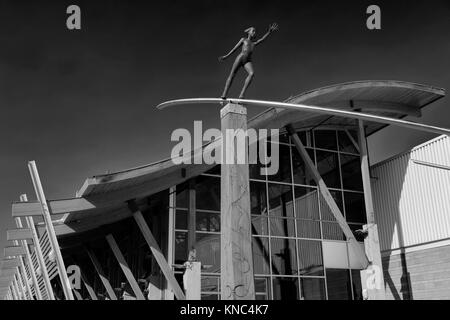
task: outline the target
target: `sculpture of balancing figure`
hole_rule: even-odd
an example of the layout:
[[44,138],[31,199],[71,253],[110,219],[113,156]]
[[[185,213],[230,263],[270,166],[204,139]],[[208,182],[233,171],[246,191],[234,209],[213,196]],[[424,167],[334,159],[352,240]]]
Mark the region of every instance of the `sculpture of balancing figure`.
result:
[[227,54],[223,56],[219,57],[219,61],[223,61],[236,51],[242,45],[242,51],[236,58],[229,76],[226,83],[221,99],[225,99],[232,82],[238,70],[242,67],[244,67],[248,74],[241,92],[239,96],[240,99],[244,98],[245,93],[247,89],[253,78],[254,74],[252,62],[252,54],[256,45],[260,44],[262,42],[274,31],[278,29],[278,25],[276,23],[272,23],[269,28],[265,35],[258,40],[254,42],[252,40],[256,34],[256,30],[253,26],[245,30],[247,34],[247,38],[241,38],[234,48]]

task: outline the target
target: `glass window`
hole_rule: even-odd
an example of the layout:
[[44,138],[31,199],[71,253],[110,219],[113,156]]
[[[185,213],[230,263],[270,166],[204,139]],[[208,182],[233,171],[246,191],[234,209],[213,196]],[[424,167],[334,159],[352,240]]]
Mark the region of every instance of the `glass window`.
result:
[[196,230],[198,231],[219,232],[220,232],[220,213],[201,212],[197,211],[196,214]]
[[316,188],[299,187],[297,185],[294,189],[295,197],[295,203],[296,217],[302,219],[320,220],[319,219],[318,196],[318,192]]
[[316,150],[317,160],[317,168],[320,174],[328,188],[341,188],[339,168],[338,161],[338,154],[333,152],[322,151]]
[[362,287],[361,282],[360,271],[362,270],[358,270],[352,269],[351,272],[352,276],[353,294],[354,295],[353,299],[356,300],[363,300],[362,291]]
[[338,137],[339,151],[351,153],[358,154],[358,152],[355,146],[351,140],[350,139],[348,135],[345,131],[339,130],[338,133]]
[[345,269],[326,269],[327,280],[328,298],[330,300],[350,300],[352,299],[350,283],[349,270]]
[[202,272],[212,273],[216,273],[220,272],[220,234],[212,234],[202,233],[196,232],[196,250],[197,258],[202,264]]
[[323,276],[323,267],[322,250],[322,246],[320,241],[308,240],[298,240],[299,264],[299,271],[300,275],[317,276]]
[[[294,182],[295,184],[310,185],[316,185],[316,184],[311,173],[307,168],[303,159],[300,155],[296,147],[292,147],[293,174]],[[307,152],[311,160],[315,164],[314,150],[307,148]]]
[[344,154],[340,154],[341,164],[341,168],[343,184],[343,188],[349,190],[353,190],[362,191],[363,189],[361,170],[360,163],[360,157],[358,156],[348,155]]
[[249,175],[250,179],[265,180],[266,180],[266,178],[264,174],[265,171],[264,170],[262,175],[261,172],[261,168],[263,168],[263,166],[261,165],[259,147],[259,141],[257,144],[256,150],[257,148],[257,156],[258,154],[257,160],[255,164],[250,163],[249,166]]
[[271,216],[288,217],[294,217],[292,199],[292,187],[287,185],[269,183],[268,187],[269,199],[269,208]]
[[175,229],[187,230],[188,228],[188,215],[187,210],[182,210],[178,209],[176,210]]
[[[321,194],[320,193],[319,199],[320,197],[320,203],[321,219],[327,221],[336,221],[332,212],[328,204],[325,200]],[[333,198],[336,203],[342,214],[344,214],[342,199],[342,192],[340,191],[330,190],[330,192]]]
[[255,235],[268,235],[268,225],[267,216],[260,216],[252,215],[251,219],[252,223],[252,234]]
[[219,293],[220,291],[220,278],[215,276],[202,276],[201,279],[201,292],[204,293],[211,293],[209,292]]
[[269,298],[270,286],[270,282],[269,278],[263,277],[265,278],[258,278],[256,276],[254,280],[255,284],[255,288],[256,300],[268,300]]
[[348,222],[360,223],[365,224],[366,222],[366,215],[364,197],[363,193],[344,192],[344,198],[345,206],[346,218]]
[[274,277],[273,280],[273,300],[298,300],[299,293],[298,292],[298,278],[286,277]]
[[268,238],[258,237],[252,237],[253,262],[254,268],[254,274],[270,274],[270,261],[269,242]]
[[176,207],[181,208],[188,208],[188,186],[187,182],[181,184],[176,186]]
[[287,239],[271,238],[272,267],[272,271],[274,274],[289,275],[293,275],[297,274],[297,266],[296,255],[295,240]]
[[274,217],[270,217],[269,219],[270,223],[270,227],[271,235],[274,236],[291,237],[295,237],[295,223],[293,219],[280,218]]
[[321,239],[320,222],[319,220],[314,220],[298,219],[297,222],[297,236],[300,238],[304,238]]
[[315,147],[320,149],[337,150],[336,131],[334,130],[314,130]]
[[175,232],[175,263],[178,264],[182,264],[186,261],[188,256],[187,247],[187,233],[185,232],[177,232],[179,231]]
[[[290,152],[290,146],[280,144],[279,147],[279,168],[276,174],[267,176],[269,181],[283,182],[290,183],[291,181],[291,168],[290,157],[291,159]],[[277,155],[273,155],[272,158],[276,156]]]
[[262,182],[250,181],[250,190],[251,210],[251,214],[258,215],[267,215],[267,202],[266,183]]
[[338,223],[330,222],[322,222],[323,238],[329,240],[340,240],[344,241],[345,239],[345,235],[344,235],[342,230]]
[[201,294],[201,300],[219,300],[219,294]]
[[326,298],[325,287],[325,280],[322,278],[301,278],[301,284],[302,298],[305,300],[325,300]]
[[220,211],[220,178],[216,177],[208,176],[200,176],[196,178],[196,208],[206,210]]

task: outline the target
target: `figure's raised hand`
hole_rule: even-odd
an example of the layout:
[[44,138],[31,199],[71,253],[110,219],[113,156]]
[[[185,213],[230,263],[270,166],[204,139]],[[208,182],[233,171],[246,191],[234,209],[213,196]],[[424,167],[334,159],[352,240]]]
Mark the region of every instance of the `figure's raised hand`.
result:
[[272,23],[269,27],[269,31],[272,32],[278,30],[278,24],[276,23]]

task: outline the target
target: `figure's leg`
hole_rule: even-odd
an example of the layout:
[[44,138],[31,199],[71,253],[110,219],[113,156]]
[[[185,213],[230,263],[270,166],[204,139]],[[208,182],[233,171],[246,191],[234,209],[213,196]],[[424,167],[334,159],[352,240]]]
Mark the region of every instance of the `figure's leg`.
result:
[[247,71],[248,75],[245,80],[245,82],[239,97],[241,99],[243,99],[246,91],[254,76],[254,74],[253,67],[251,62],[247,62],[244,66],[245,70]]
[[228,91],[235,76],[238,70],[241,65],[241,56],[239,55],[236,59],[232,67],[232,69],[226,81],[225,87],[223,93],[221,97],[224,99],[225,99],[228,93]]

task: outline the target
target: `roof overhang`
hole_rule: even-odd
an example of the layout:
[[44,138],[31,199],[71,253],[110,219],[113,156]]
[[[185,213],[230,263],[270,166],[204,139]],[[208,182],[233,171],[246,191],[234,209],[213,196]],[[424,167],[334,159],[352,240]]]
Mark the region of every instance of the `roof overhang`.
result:
[[[95,176],[88,178],[78,192],[76,198],[49,201],[49,206],[53,214],[58,216],[59,220],[55,222],[55,229],[59,237],[69,236],[86,231],[130,217],[131,213],[126,205],[126,201],[145,197],[166,189],[177,184],[181,183],[210,169],[214,165],[198,164],[175,164],[170,158],[155,163],[118,172]],[[406,116],[420,116],[423,107],[443,97],[446,93],[443,89],[401,81],[372,81],[351,82],[315,89],[287,99],[286,102],[298,104],[307,104],[346,110],[357,111],[395,118],[402,118]],[[269,108],[248,121],[248,127],[258,129],[279,129],[290,123],[299,129],[309,129],[319,126],[333,126],[349,128],[356,127],[357,123],[354,119],[318,114],[307,111],[296,111],[278,108]],[[367,122],[366,134],[370,135],[387,125],[373,122]],[[222,141],[217,140],[203,146],[201,150],[196,150],[185,156],[191,159],[202,154],[203,148],[211,148]]]

